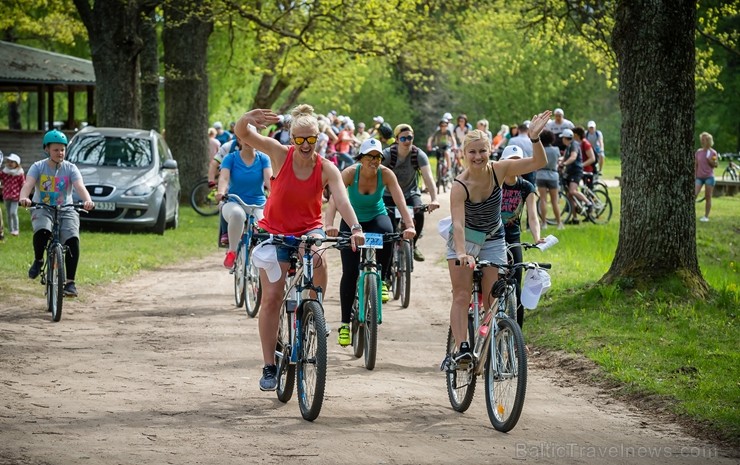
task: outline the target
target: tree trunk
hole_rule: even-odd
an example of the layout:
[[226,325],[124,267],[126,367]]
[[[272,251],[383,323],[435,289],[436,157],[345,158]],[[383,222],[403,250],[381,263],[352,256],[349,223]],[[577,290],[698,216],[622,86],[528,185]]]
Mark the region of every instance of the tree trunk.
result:
[[141,89],[142,127],[145,129],[152,129],[160,131],[159,65],[158,44],[156,25],[155,13],[153,10],[142,23],[142,36],[144,43],[144,48],[141,54]]
[[622,151],[622,191],[621,220],[617,250],[610,269],[603,278],[604,282],[631,283],[640,288],[660,286],[667,279],[679,279],[692,294],[703,295],[709,289],[699,270],[696,247],[696,225],[694,195],[693,144],[695,87],[694,82],[695,60],[694,33],[696,18],[695,2],[691,0],[637,0],[619,2],[612,44],[619,64],[619,96],[622,115],[621,141]]
[[202,11],[206,6],[191,0],[175,0],[164,3],[165,28],[163,33],[165,76],[165,121],[167,142],[178,162],[183,200],[188,196],[190,191],[198,179],[205,175],[209,156],[207,136],[208,122],[208,81],[206,68],[208,39],[213,29],[213,24],[208,14]]
[[139,55],[143,47],[143,42],[139,34],[142,15],[144,8],[141,1],[117,1],[95,0],[93,9],[89,0],[73,0],[87,30],[90,43],[92,60],[96,78],[95,112],[98,126],[112,126],[136,128],[141,127],[140,109],[139,68]]

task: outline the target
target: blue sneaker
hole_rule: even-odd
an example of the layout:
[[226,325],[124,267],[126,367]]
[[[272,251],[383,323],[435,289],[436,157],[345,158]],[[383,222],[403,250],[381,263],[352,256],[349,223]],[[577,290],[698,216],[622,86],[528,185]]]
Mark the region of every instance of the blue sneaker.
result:
[[263,368],[263,374],[260,380],[260,390],[265,391],[275,391],[277,388],[277,369],[276,365],[265,365]]

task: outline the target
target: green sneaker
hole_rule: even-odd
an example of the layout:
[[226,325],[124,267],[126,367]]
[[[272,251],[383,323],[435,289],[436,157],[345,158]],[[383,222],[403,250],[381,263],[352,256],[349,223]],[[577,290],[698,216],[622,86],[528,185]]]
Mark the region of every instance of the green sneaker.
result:
[[341,346],[345,347],[351,344],[351,335],[350,328],[348,324],[342,324],[339,329],[338,334],[338,342]]
[[390,295],[387,283],[383,282],[382,285],[382,294],[381,292],[382,298],[382,303],[387,303],[390,299]]

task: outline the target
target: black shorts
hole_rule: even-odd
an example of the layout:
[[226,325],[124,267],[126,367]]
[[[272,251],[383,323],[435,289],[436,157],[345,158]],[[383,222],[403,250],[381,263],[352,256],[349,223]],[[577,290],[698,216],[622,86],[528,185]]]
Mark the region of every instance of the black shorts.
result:
[[582,181],[583,173],[581,172],[578,172],[574,173],[567,173],[565,178],[567,183],[569,184],[573,182],[577,184],[580,184],[581,179]]

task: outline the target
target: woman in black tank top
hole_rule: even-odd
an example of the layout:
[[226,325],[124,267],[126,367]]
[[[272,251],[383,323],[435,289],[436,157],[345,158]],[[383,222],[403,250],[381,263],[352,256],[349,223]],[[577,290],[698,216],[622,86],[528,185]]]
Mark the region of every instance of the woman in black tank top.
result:
[[[506,148],[501,161],[489,162],[491,142],[485,132],[478,130],[471,131],[466,135],[463,145],[463,154],[467,167],[456,179],[451,188],[450,202],[454,248],[448,248],[448,267],[452,286],[453,298],[450,315],[450,326],[457,345],[453,358],[471,357],[467,341],[467,314],[472,286],[472,271],[477,257],[467,254],[465,238],[465,227],[488,234],[479,256],[486,260],[505,262],[505,247],[501,222],[501,184],[506,176],[514,176],[532,172],[545,166],[547,161],[544,149],[539,140],[539,135],[549,120],[552,113],[548,110],[532,117],[529,129],[534,151],[532,158],[506,159],[506,150],[510,152],[522,151],[519,147],[511,146]],[[498,276],[498,268],[488,267],[483,271],[483,289],[491,289]],[[492,305],[491,292],[486,292],[486,305]],[[445,370],[452,365],[446,359],[441,368]]]

